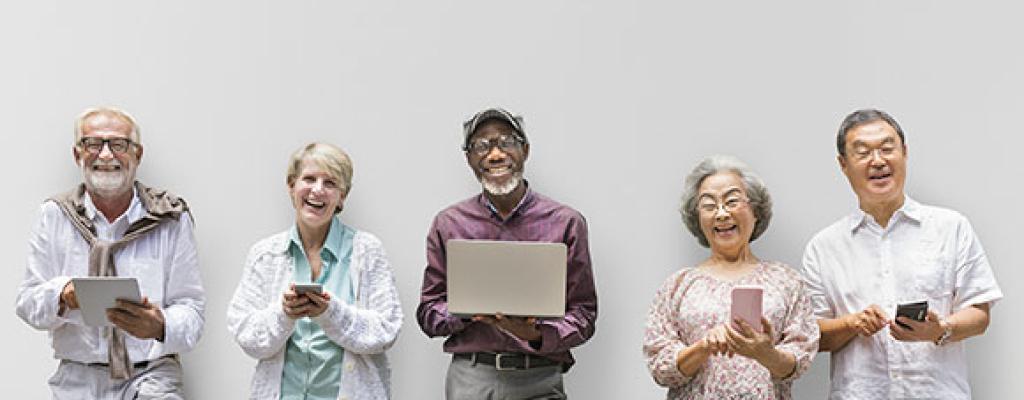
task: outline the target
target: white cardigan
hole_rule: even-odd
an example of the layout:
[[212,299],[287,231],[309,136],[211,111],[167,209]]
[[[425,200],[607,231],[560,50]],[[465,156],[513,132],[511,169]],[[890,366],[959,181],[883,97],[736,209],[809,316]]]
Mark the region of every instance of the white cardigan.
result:
[[[318,317],[312,318],[323,330],[330,339],[345,350],[338,400],[390,399],[390,368],[384,352],[395,342],[401,326],[403,317],[393,276],[381,242],[370,233],[358,230],[354,236],[349,272],[354,291],[354,304],[347,304],[332,295],[328,309]],[[252,381],[250,399],[279,400],[286,344],[294,329],[295,321],[283,313],[282,296],[293,280],[294,261],[289,252],[289,230],[257,242],[249,252],[242,278],[229,306],[227,315],[228,329],[242,349],[249,355],[259,360]]]

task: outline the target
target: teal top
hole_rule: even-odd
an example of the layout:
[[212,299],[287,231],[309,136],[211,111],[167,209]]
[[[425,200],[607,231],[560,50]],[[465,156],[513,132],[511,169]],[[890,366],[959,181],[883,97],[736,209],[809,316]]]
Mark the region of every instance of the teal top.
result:
[[[281,399],[324,400],[336,400],[339,393],[344,349],[329,339],[320,326],[306,316],[296,321],[294,332],[288,340],[281,383]],[[343,224],[335,217],[332,222],[320,254],[322,262],[322,271],[316,282],[322,285],[325,290],[341,301],[353,303],[353,287],[349,277],[349,267],[355,230]],[[293,226],[290,237],[289,252],[295,263],[293,279],[295,283],[311,283],[311,268],[303,248],[297,228]]]

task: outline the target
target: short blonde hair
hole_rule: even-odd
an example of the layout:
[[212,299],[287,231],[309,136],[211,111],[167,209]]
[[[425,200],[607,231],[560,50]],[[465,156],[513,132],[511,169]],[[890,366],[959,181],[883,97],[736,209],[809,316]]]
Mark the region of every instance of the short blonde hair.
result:
[[290,159],[287,171],[286,182],[290,188],[298,178],[303,160],[309,160],[315,163],[339,182],[344,196],[350,192],[353,173],[353,168],[351,160],[347,153],[335,146],[324,143],[314,142],[306,145],[293,153]]
[[123,120],[131,126],[131,131],[128,138],[137,145],[141,145],[141,138],[140,129],[134,118],[130,114],[123,110],[115,107],[105,106],[88,108],[80,114],[75,120],[75,143],[76,147],[80,143],[83,133],[84,122],[90,117],[100,114],[110,115]]

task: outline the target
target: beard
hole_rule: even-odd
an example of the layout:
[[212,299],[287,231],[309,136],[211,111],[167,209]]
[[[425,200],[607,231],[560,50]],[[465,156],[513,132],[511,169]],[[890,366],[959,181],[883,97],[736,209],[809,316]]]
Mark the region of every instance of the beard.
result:
[[[86,188],[89,192],[104,198],[111,198],[116,197],[130,190],[132,186],[132,182],[134,178],[134,167],[130,165],[126,166],[115,160],[109,163],[103,163],[98,160],[90,164],[86,164],[83,160],[81,167]],[[109,171],[102,171],[96,170],[92,167],[101,165],[112,166],[119,166],[120,169]]]
[[509,194],[517,188],[522,180],[522,172],[516,172],[503,184],[498,184],[490,181],[485,178],[481,177],[480,180],[481,185],[486,192],[496,196],[504,196]]

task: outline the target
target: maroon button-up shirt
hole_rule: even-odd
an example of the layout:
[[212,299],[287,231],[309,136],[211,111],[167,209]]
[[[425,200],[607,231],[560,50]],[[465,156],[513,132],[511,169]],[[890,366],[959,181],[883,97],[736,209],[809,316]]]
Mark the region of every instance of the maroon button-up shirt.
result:
[[[589,251],[586,221],[578,211],[550,199],[528,188],[523,198],[506,220],[501,218],[483,193],[457,203],[443,210],[435,217],[427,239],[427,261],[417,317],[421,329],[430,337],[449,336],[444,345],[444,352],[455,353],[484,351],[489,352],[517,352],[543,356],[564,363],[566,369],[575,362],[569,350],[587,341],[594,333],[597,314],[597,301]],[[567,245],[567,278],[565,316],[560,319],[547,319],[538,321],[538,328],[542,334],[541,345],[536,350],[527,342],[490,325],[480,322],[465,322],[447,312],[446,255],[446,242],[450,239],[556,242]]]

